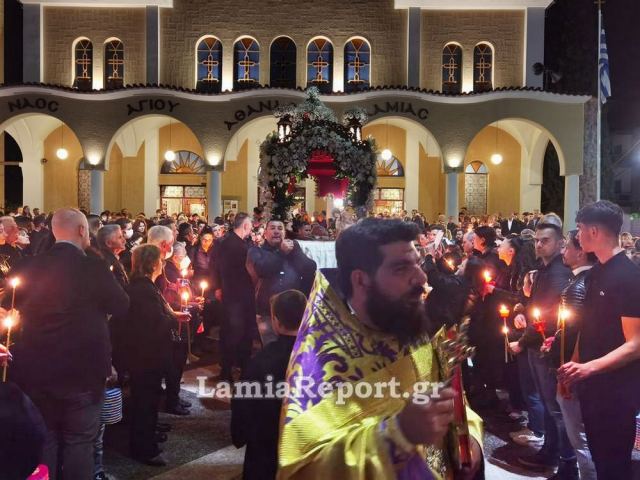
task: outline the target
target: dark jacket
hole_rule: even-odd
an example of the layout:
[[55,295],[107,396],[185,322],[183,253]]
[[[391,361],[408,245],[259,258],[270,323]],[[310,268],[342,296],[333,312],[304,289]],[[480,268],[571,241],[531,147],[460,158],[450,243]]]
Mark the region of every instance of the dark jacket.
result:
[[110,270],[113,274],[116,279],[123,289],[129,284],[129,279],[127,274],[123,265],[117,257],[110,250],[101,249],[99,253],[100,253],[107,264]]
[[266,242],[260,247],[251,247],[248,252],[246,267],[253,281],[255,287],[256,313],[262,315],[270,315],[270,298],[276,294],[291,289],[301,290],[308,297],[312,286],[316,269],[316,263],[305,255],[297,241],[294,241],[294,249],[287,254],[283,253],[279,247],[273,247]]
[[[564,356],[565,362],[570,361],[573,354],[580,330],[583,316],[583,308],[586,295],[586,285],[585,281],[590,270],[584,270],[573,276],[566,288],[561,292],[561,306],[571,312],[571,316],[565,323],[565,343]],[[550,360],[555,367],[559,367],[561,358],[560,352],[561,346],[561,338],[559,333],[557,333],[554,342],[550,351]]]
[[538,350],[543,341],[542,335],[534,327],[534,319],[532,311],[535,307],[541,311],[541,320],[544,324],[545,336],[553,336],[556,331],[558,311],[562,291],[566,288],[572,276],[571,270],[562,262],[562,255],[558,254],[548,265],[540,267],[537,272],[530,297],[528,301],[527,318],[528,325],[524,333],[518,341],[521,346]]
[[172,349],[171,329],[177,325],[177,321],[170,308],[158,289],[148,277],[137,277],[132,279],[127,289],[130,299],[130,306],[128,312],[124,318],[117,321],[126,327],[127,334],[122,336],[119,340],[114,342],[114,350],[118,353],[117,357],[126,364],[127,369],[133,373],[138,373],[148,371],[164,371],[170,365]]
[[514,219],[511,224],[511,228],[509,228],[508,220],[504,220],[500,222],[501,230],[503,236],[510,234],[520,234],[525,227],[524,223],[517,219]]
[[[16,307],[21,313],[21,336],[13,350],[14,358],[12,369],[16,380],[26,392],[47,391],[62,393],[74,393],[103,390],[105,378],[111,373],[111,348],[107,323],[107,314],[124,315],[129,307],[129,298],[117,282],[102,260],[86,256],[81,250],[69,243],[57,243],[48,251],[38,256],[25,260],[16,274],[21,278],[22,284],[16,291]],[[5,298],[4,306],[10,305],[10,298]]]
[[246,268],[246,264],[247,254],[249,246],[247,242],[241,239],[236,233],[232,231],[219,241],[219,245],[214,246],[214,254],[212,259],[214,267],[214,279],[212,284],[218,286],[222,289],[223,303],[234,303],[245,304],[249,301],[253,309],[254,297],[254,287],[250,276]]
[[[232,412],[231,423],[231,432],[233,444],[237,447],[247,446],[245,456],[243,475],[244,480],[256,479],[261,480],[274,479],[277,471],[279,423],[282,400],[277,398],[271,399],[245,399],[233,398],[231,405]],[[273,376],[273,392],[277,391],[276,384],[285,380],[286,370],[296,337],[292,336],[279,336],[277,340],[270,343],[254,357],[249,361],[248,366],[242,376],[242,381],[256,381],[264,384],[268,375]]]
[[202,280],[206,279],[208,282],[211,275],[211,271],[210,269],[212,264],[211,259],[213,255],[214,246],[212,245],[206,253],[198,244],[191,249],[189,255],[194,271],[194,281]]

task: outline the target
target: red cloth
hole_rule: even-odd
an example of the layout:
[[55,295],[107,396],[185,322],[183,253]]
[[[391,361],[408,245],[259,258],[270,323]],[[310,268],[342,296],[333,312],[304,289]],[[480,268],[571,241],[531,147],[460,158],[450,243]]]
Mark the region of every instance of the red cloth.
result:
[[308,163],[307,173],[316,179],[317,187],[317,196],[322,197],[332,194],[337,198],[344,198],[346,194],[349,184],[349,179],[335,179],[336,171],[333,157],[326,152],[318,150],[312,152],[311,157]]

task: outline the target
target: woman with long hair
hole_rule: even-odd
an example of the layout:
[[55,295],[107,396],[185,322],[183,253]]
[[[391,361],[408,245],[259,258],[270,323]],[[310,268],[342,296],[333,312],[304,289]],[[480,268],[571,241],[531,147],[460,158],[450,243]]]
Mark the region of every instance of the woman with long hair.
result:
[[[501,289],[497,288],[492,292],[503,304],[509,308],[510,314],[507,323],[509,340],[515,340],[521,335],[517,332],[526,326],[526,321],[523,314],[526,300],[523,290],[525,279],[529,272],[537,268],[534,242],[512,234],[503,241],[498,249],[499,258],[507,265],[507,288]],[[534,383],[526,353],[511,356],[511,360],[505,365],[505,381],[509,394],[512,412],[509,414],[515,419],[522,418],[520,411],[526,408],[528,415],[528,426],[523,429],[510,434],[513,440],[518,444],[536,446],[540,444],[544,434],[544,410],[542,402]]]

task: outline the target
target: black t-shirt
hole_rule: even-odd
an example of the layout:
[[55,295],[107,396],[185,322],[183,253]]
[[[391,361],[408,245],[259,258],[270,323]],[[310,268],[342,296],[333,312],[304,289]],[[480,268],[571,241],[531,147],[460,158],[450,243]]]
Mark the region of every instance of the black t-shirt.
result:
[[[621,317],[640,317],[640,268],[628,259],[623,251],[613,257],[604,264],[598,264],[591,269],[586,280],[587,291],[584,306],[584,314],[579,342],[580,361],[584,363],[604,356],[624,344],[625,340]],[[598,393],[636,393],[636,399],[639,392],[638,383],[640,376],[640,361],[635,361],[621,368],[594,376],[584,382],[585,389]]]

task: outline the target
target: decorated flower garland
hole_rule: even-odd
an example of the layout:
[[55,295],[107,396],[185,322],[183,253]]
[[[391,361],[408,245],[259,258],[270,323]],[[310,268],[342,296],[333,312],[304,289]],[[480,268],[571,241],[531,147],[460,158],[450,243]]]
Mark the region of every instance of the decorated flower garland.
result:
[[281,128],[282,119],[286,120],[288,130],[271,133],[262,143],[260,149],[260,184],[271,193],[271,216],[287,220],[294,202],[295,183],[312,176],[318,178],[323,173],[337,180],[348,180],[347,202],[358,212],[364,212],[372,207],[372,192],[376,182],[376,161],[377,149],[373,138],[361,140],[355,126],[361,127],[366,121],[366,113],[360,109],[346,112],[343,118],[344,124],[338,123],[332,111],[319,100],[319,92],[315,87],[308,89],[308,97],[302,104],[281,109],[276,112],[276,117],[280,118],[279,128]]

